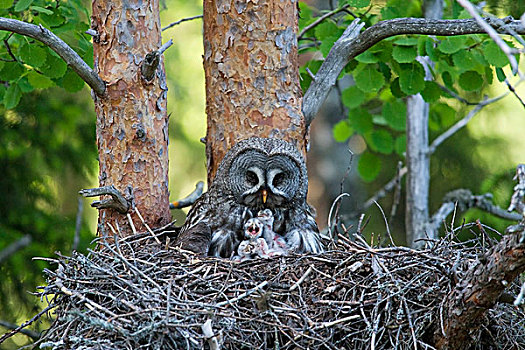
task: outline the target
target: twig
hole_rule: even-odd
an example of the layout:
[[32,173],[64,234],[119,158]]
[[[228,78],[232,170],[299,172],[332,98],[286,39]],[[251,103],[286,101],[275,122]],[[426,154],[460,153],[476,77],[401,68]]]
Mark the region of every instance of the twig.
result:
[[4,342],[5,340],[18,333],[24,328],[30,325],[37,320],[44,314],[50,310],[51,309],[55,307],[55,305],[54,304],[50,304],[36,315],[28,321],[25,322],[11,331],[6,333],[0,337],[0,344]]
[[524,282],[521,287],[519,295],[516,298],[513,305],[518,306],[522,303],[524,296],[525,298],[525,282]]
[[35,25],[12,19],[4,18],[0,17],[0,30],[5,30],[33,38],[45,44],[59,55],[95,92],[98,96],[104,96],[106,88],[105,83],[94,70],[89,67],[76,52],[57,36],[41,25]]
[[332,326],[338,324],[349,321],[361,318],[361,316],[359,315],[353,315],[337,320],[328,322],[324,322],[322,323],[318,326],[315,328],[327,328]]
[[110,195],[112,197],[110,199],[106,199],[99,201],[94,201],[90,206],[100,209],[112,208],[123,214],[127,213],[130,207],[130,203],[113,185],[96,188],[90,189],[84,189],[78,192],[79,194],[85,197],[90,197],[106,195]]
[[340,203],[340,199],[344,198],[342,197],[351,196],[347,193],[342,193],[336,197],[331,206],[328,217],[328,226],[327,226],[330,239],[333,239],[332,228],[332,217],[333,211],[336,206],[337,203]]
[[514,95],[519,101],[524,108],[525,108],[525,103],[522,98],[518,95],[514,87],[515,86],[512,86],[508,80],[509,79],[505,79],[505,82],[510,92],[512,92]]
[[349,7],[349,4],[346,4],[341,7],[328,12],[323,15],[319,17],[313,22],[307,26],[303,28],[303,29],[299,34],[297,40],[301,40],[307,31],[308,31],[317,26],[321,23],[326,19],[338,13],[343,11]]
[[201,15],[192,16],[192,17],[183,18],[180,20],[172,23],[163,28],[162,27],[162,31],[166,30],[183,22],[189,21],[201,18],[203,18],[203,17],[202,13]]
[[160,58],[163,53],[168,48],[173,45],[173,40],[171,39],[164,44],[157,50],[147,53],[142,63],[141,68],[141,73],[143,78],[148,82],[152,81],[153,78],[160,62]]
[[135,211],[136,213],[139,217],[141,221],[148,231],[158,244],[161,244],[160,240],[158,238],[149,226],[145,221],[139,211],[138,208],[135,208]]
[[508,58],[514,75],[518,73],[518,66],[517,61],[513,54],[514,54],[510,47],[505,43],[492,26],[483,19],[473,5],[467,0],[457,0],[458,3],[469,12],[471,16],[475,19],[478,25],[483,29],[505,54]]
[[302,282],[306,279],[313,270],[312,267],[309,267],[306,272],[302,275],[300,279],[290,287],[289,291],[292,291],[298,288]]
[[27,234],[22,237],[5,248],[1,251],[0,252],[0,264],[8,258],[13,254],[22,249],[28,245],[32,242],[32,237],[28,234]]
[[394,246],[395,246],[390,230],[389,226],[388,221],[384,212],[381,206],[377,202],[373,202],[376,204],[380,211],[384,220],[385,225],[388,236],[393,247]]
[[186,207],[193,205],[202,194],[203,192],[204,182],[200,181],[196,184],[194,191],[184,198],[170,203],[170,209],[178,209]]
[[[39,339],[41,335],[37,332],[31,330],[25,329],[21,329],[20,328],[19,333],[23,334],[35,340]],[[18,328],[19,326],[15,324],[2,320],[0,320],[0,326],[13,330]]]
[[400,169],[396,174],[396,176],[392,179],[379,190],[363,204],[363,210],[366,210],[371,207],[374,203],[380,199],[385,197],[387,193],[392,191],[395,187],[398,182],[406,175],[407,171],[407,167],[405,166]]
[[212,323],[211,319],[208,319],[201,327],[204,336],[207,341],[210,348],[210,350],[220,350],[220,345],[218,341],[217,337],[214,333],[212,327]]
[[232,299],[218,303],[215,305],[218,307],[229,305],[238,301],[250,295],[266,286],[268,283],[268,281],[264,281],[255,287],[247,291]]

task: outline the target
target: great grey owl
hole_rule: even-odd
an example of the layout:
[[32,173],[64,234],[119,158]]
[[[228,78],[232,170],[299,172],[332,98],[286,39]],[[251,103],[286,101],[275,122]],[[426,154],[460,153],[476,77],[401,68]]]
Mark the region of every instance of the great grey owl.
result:
[[[197,200],[190,210],[176,242],[181,248],[212,256],[231,257],[243,239],[245,222],[251,217],[255,217],[260,210],[270,209],[274,215],[273,231],[282,236],[290,248],[298,252],[320,253],[323,249],[317,225],[314,218],[314,210],[306,202],[308,183],[305,161],[299,151],[290,143],[279,139],[253,137],[237,143],[228,151],[218,168],[217,173],[208,191]],[[204,244],[209,240],[209,245]]]

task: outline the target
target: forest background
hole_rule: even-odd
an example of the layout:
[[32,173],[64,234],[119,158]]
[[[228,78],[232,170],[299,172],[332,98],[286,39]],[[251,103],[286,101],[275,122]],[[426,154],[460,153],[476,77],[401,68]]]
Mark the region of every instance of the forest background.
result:
[[[3,103],[0,107],[0,199],[0,254],[11,244],[27,236],[25,247],[8,256],[0,255],[0,322],[19,324],[43,308],[30,293],[43,283],[42,270],[48,265],[31,259],[36,256],[52,256],[56,250],[68,254],[73,248],[85,253],[95,235],[97,211],[89,207],[90,200],[78,199],[79,189],[97,187],[97,168],[95,136],[95,114],[89,88],[71,71],[67,70],[62,77],[62,88],[33,89],[28,85],[14,108],[10,108],[5,86],[0,86]],[[525,111],[519,100],[510,94],[499,101],[489,105],[479,112],[466,127],[438,148],[431,160],[430,210],[435,211],[448,191],[465,187],[476,194],[491,192],[495,204],[506,208],[514,185],[512,178],[516,165],[524,162],[525,136]],[[163,42],[173,38],[175,44],[164,53],[168,88],[168,112],[170,116],[170,199],[175,200],[191,192],[197,181],[206,179],[204,145],[198,140],[206,134],[204,72],[202,68],[202,21],[197,19],[181,23],[163,32]],[[318,209],[318,222],[321,228],[325,227],[330,206],[341,190],[339,184],[346,175],[349,164],[351,169],[344,183],[344,191],[352,194],[342,202],[341,213],[348,224],[355,222],[364,202],[396,174],[397,164],[402,157],[402,149],[389,155],[380,155],[380,171],[372,177],[358,171],[358,163],[367,146],[360,134],[344,139],[334,127],[347,117],[347,107],[339,94],[349,86],[343,79],[332,92],[312,126],[310,151],[308,157],[310,184],[309,201]],[[74,29],[65,25],[56,34],[73,46],[86,61],[92,63],[92,51],[89,38],[81,33],[89,28],[89,2],[71,1],[77,7],[85,10],[77,12],[81,22]],[[431,111],[431,139],[465,115],[472,107],[447,97]],[[202,2],[197,0],[166,0],[161,15],[162,26],[202,13]],[[488,1],[488,9],[497,16],[512,15],[518,19],[525,10],[525,1]],[[478,219],[501,232],[510,223],[474,209],[457,216],[456,223]],[[390,228],[397,244],[405,244],[403,201],[402,194],[397,204],[399,208],[390,220]],[[479,101],[484,95],[497,96],[509,90],[505,84],[494,78],[492,83],[467,94],[468,100]],[[377,207],[372,206],[365,212],[371,219],[363,234],[369,238],[374,233],[385,231],[382,217]],[[410,6],[391,0],[388,5],[400,15],[417,16],[418,0]],[[313,10],[313,15],[338,7],[338,1],[307,2],[319,10]],[[311,50],[302,50],[301,64],[323,57]],[[15,348],[25,343],[25,337],[19,334],[3,346]],[[379,202],[387,213],[391,212],[393,196],[389,195]],[[184,220],[185,210],[173,210],[173,217],[181,224]],[[0,76],[18,74],[4,63]],[[381,11],[386,1],[373,1],[372,11]],[[518,96],[525,96],[525,86],[520,85],[515,88]],[[0,40],[7,40],[8,32],[0,32]],[[307,73],[303,65],[302,74],[306,77]],[[508,65],[504,70],[510,76]],[[466,230],[463,239],[470,235]]]

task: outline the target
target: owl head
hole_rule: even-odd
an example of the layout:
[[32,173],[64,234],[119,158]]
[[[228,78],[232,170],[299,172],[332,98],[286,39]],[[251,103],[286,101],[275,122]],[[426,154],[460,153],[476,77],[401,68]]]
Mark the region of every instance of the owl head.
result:
[[272,209],[293,206],[296,201],[304,202],[306,198],[308,185],[306,165],[304,159],[295,146],[281,139],[252,137],[237,143],[229,150],[220,164],[212,186],[218,187],[228,195],[232,196],[237,203],[252,209],[261,210],[267,208]]
[[255,239],[261,237],[263,232],[264,227],[262,222],[258,219],[256,218],[252,218],[247,220],[244,226],[244,237],[247,239]]

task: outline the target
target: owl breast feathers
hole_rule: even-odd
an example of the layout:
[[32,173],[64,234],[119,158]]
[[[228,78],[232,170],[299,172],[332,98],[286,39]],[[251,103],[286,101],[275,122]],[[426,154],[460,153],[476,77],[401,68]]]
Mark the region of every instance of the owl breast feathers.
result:
[[254,137],[239,142],[230,149],[220,164],[216,175],[208,191],[200,197],[190,210],[175,244],[181,247],[198,253],[229,258],[237,249],[244,236],[244,224],[261,210],[269,209],[273,215],[273,231],[283,237],[290,249],[300,253],[307,252],[319,253],[323,250],[313,208],[306,203],[308,183],[305,161],[300,153],[292,144],[279,139]]

